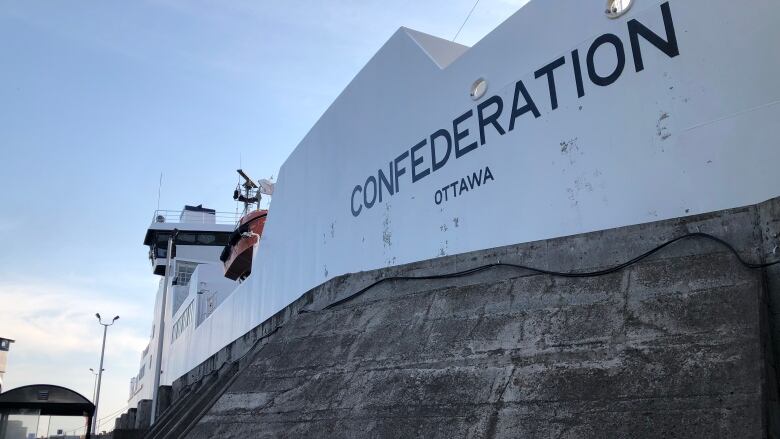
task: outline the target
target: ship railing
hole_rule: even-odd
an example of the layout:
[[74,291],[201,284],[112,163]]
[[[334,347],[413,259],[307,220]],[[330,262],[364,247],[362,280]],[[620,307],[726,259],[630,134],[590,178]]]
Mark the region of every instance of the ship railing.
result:
[[213,212],[170,210],[156,210],[152,218],[152,223],[166,223],[209,224],[232,225],[237,225],[241,217],[241,213],[233,212]]

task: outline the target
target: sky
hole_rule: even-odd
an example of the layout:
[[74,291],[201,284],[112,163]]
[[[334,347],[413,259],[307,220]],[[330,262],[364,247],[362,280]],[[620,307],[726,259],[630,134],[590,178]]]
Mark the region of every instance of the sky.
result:
[[[0,243],[0,337],[13,339],[4,389],[37,383],[61,384],[91,398],[94,380],[88,368],[98,368],[102,330],[93,314],[121,318],[109,329],[99,418],[118,412],[126,405],[130,378],[138,372],[141,351],[148,342],[158,278],[152,274],[142,239],[156,208],[178,210],[185,204],[202,204],[220,211],[235,212],[232,196],[239,166],[256,178],[275,177],[282,163],[324,111],[377,50],[401,25],[451,40],[474,5],[474,0],[346,0],[281,2],[233,0],[76,1],[0,0]],[[480,0],[456,41],[469,47],[520,8],[528,0]],[[101,429],[113,428],[113,415],[101,423]]]

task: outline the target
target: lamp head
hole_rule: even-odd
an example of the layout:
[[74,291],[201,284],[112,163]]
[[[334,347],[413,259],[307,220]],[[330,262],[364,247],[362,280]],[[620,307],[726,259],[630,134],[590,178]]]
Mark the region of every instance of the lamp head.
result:
[[99,313],[98,313],[95,314],[96,318],[98,318],[100,321],[101,317]]
[[112,321],[115,321],[119,319],[119,316],[118,315],[114,317]]

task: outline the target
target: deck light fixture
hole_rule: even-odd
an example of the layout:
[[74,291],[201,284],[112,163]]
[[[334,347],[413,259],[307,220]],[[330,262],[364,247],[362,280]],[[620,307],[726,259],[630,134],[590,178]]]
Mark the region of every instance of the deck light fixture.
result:
[[488,86],[487,81],[483,78],[478,78],[472,85],[470,91],[470,96],[474,101],[478,100],[483,97],[487,90]]
[[618,18],[624,14],[630,9],[634,2],[633,0],[607,0],[607,3],[605,12],[608,17],[612,19]]

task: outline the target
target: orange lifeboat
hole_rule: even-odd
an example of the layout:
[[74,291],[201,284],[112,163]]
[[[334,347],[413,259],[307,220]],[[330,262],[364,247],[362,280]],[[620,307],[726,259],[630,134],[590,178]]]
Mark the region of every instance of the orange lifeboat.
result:
[[242,280],[249,276],[251,270],[254,248],[263,232],[268,210],[255,210],[242,217],[236,230],[231,234],[229,243],[224,249],[220,258],[224,265],[225,277],[234,280]]

